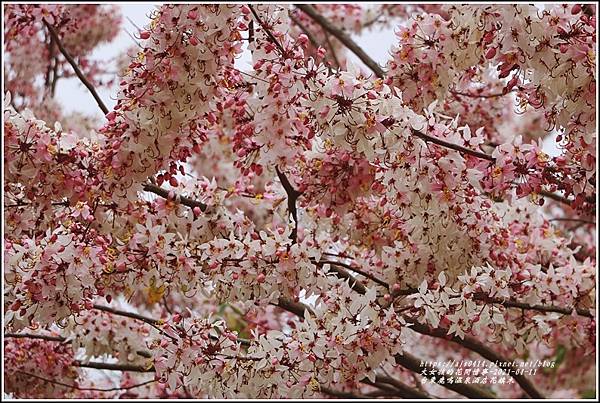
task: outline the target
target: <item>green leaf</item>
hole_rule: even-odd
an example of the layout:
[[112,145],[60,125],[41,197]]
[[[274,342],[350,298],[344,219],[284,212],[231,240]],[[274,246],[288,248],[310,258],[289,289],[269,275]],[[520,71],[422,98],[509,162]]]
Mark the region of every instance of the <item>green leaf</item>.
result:
[[596,397],[596,393],[595,389],[590,389],[583,392],[582,391],[581,398],[584,399],[595,399]]
[[558,345],[557,350],[555,357],[555,369],[564,361],[566,354],[566,348],[562,345]]

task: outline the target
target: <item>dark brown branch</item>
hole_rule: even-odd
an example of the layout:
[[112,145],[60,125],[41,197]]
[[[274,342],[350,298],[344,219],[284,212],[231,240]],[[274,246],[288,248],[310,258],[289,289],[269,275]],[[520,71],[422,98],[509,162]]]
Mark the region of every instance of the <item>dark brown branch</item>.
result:
[[474,156],[478,158],[487,160],[495,163],[495,158],[485,153],[477,151],[455,144],[430,136],[418,130],[411,129],[412,134],[422,139],[427,142],[429,142],[451,149],[459,152],[463,154],[466,154]]
[[585,224],[595,225],[596,223],[593,221],[584,219],[576,218],[568,218],[564,217],[566,218],[554,218],[549,220],[550,222],[557,221],[577,222]]
[[87,362],[75,361],[74,365],[80,367],[85,368],[89,368],[103,370],[130,371],[128,372],[154,372],[154,367],[152,366],[148,367],[139,365],[119,364],[106,363],[98,362]]
[[[448,380],[449,376],[444,374],[445,383],[439,385],[469,398],[480,399],[496,399],[494,395],[487,391],[478,387],[469,384],[453,383],[449,383]],[[424,367],[421,367],[420,363],[424,361],[414,356],[407,352],[402,353],[404,354],[398,354],[394,357],[396,363],[412,371],[413,372],[420,373]]]
[[44,335],[24,333],[5,333],[4,337],[7,338],[18,338],[39,339],[49,341],[61,342],[61,343],[66,341],[66,338],[59,336]]
[[77,76],[80,80],[87,88],[90,92],[96,101],[98,105],[105,115],[109,112],[107,108],[99,96],[94,87],[87,78],[86,78],[73,58],[65,48],[60,39],[54,27],[49,24],[45,19],[42,20],[48,29],[52,38],[58,47],[60,51],[67,60],[72,67]]
[[367,378],[363,378],[360,382],[374,387],[378,389],[377,391],[373,392],[365,393],[365,396],[380,396],[382,395],[390,397],[403,397],[399,391],[395,388],[390,385],[385,384],[380,382],[373,382]]
[[[186,206],[191,207],[189,208],[199,207],[202,211],[206,211],[207,205],[203,203],[187,197],[176,195],[175,200]],[[146,191],[153,193],[166,199],[169,199],[169,191],[156,185],[149,183],[145,183],[143,189]]]
[[550,191],[540,190],[539,194],[545,197],[547,197],[555,201],[571,206],[572,202],[572,201],[565,197],[549,192]]
[[389,289],[389,285],[384,281],[369,273],[345,263],[341,262],[323,260],[318,262],[320,264],[327,264],[340,266],[359,274],[367,278],[388,289]]
[[319,391],[327,395],[336,397],[344,399],[366,399],[369,397],[359,394],[357,394],[349,392],[345,392],[336,390],[326,387],[320,387]]
[[545,312],[554,312],[566,315],[572,314],[574,310],[581,316],[592,318],[594,317],[588,309],[569,307],[564,307],[549,305],[533,305],[516,301],[508,300],[503,300],[502,298],[490,297],[484,294],[482,295],[474,294],[474,299],[477,300],[493,303],[502,305],[506,307]]
[[269,28],[260,17],[257,13],[252,5],[248,4],[248,6],[250,9],[254,17],[263,29],[271,42],[275,45],[276,45],[279,50],[284,58],[287,57],[287,53],[283,47],[279,42],[274,36]]
[[297,234],[298,222],[296,202],[301,193],[295,189],[291,184],[287,177],[276,167],[275,169],[278,177],[287,195],[288,207],[288,211],[294,220],[294,228],[290,235],[290,239],[295,243],[297,239]]
[[309,307],[302,303],[292,301],[286,298],[279,298],[278,303],[275,305],[277,306],[291,313],[292,313],[301,318],[304,318],[304,313],[307,309],[311,315],[314,315],[314,311]]
[[401,392],[403,397],[407,398],[418,399],[431,399],[431,396],[425,393],[407,385],[402,382],[395,379],[389,376],[377,375],[376,380],[378,382],[386,384],[393,385],[397,390]]
[[[472,337],[465,335],[463,339],[456,336],[449,336],[447,330],[439,328],[433,330],[427,326],[422,324],[411,318],[405,317],[406,322],[412,324],[411,329],[419,333],[429,336],[446,339],[477,353],[484,358],[495,364],[500,363],[502,368],[510,368],[510,362],[488,347]],[[543,399],[544,397],[526,376],[518,374],[510,370],[508,374],[512,377],[531,398]]]
[[[39,339],[49,341],[61,342],[63,343],[69,340],[65,337],[59,336],[39,335],[35,334],[21,333],[8,333],[3,336],[6,338],[18,338]],[[137,355],[147,358],[151,358],[151,354],[146,351],[136,351]]]
[[486,94],[473,94],[461,92],[453,90],[449,90],[453,95],[469,97],[474,98],[491,98],[500,97],[508,94],[515,91],[502,92],[498,93]]
[[288,14],[292,22],[298,26],[308,38],[314,48],[317,48],[321,46],[314,36],[302,23],[298,18],[296,18],[292,12],[289,12]]
[[130,312],[120,310],[110,307],[94,304],[92,308],[103,311],[117,315],[131,318],[142,321],[152,326],[156,326],[160,321],[156,319],[151,318],[138,314]]
[[341,267],[335,266],[335,262],[330,262],[324,261],[316,263],[319,265],[330,264],[330,269],[340,278],[344,279],[349,280],[349,285],[353,290],[362,295],[366,294],[366,287],[357,279]]
[[157,330],[162,334],[168,337],[172,340],[176,340],[174,337],[168,334],[157,325],[161,322],[155,319],[146,317],[142,315],[130,312],[120,310],[113,308],[100,305],[94,303],[93,308],[99,310],[120,316],[128,317],[134,319],[139,320],[148,324],[153,327]]
[[340,41],[350,50],[368,67],[374,72],[377,77],[384,78],[385,74],[384,70],[371,57],[366,54],[362,48],[351,39],[351,37],[342,30],[334,25],[319,13],[310,4],[295,4],[296,7],[308,15],[324,29]]
[[104,392],[113,391],[128,390],[136,388],[150,384],[156,382],[156,380],[151,380],[141,383],[129,386],[123,387],[106,388],[86,387],[80,387],[76,385],[69,384],[58,381],[52,380],[30,373],[19,370],[15,372],[28,376],[53,384],[73,389],[85,391],[100,391]]

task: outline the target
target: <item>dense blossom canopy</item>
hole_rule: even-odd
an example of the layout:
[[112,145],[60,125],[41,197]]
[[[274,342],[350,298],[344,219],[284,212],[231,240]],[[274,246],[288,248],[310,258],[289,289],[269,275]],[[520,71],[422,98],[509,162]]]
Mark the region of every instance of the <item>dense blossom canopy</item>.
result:
[[[114,5],[4,5],[3,151],[4,155],[4,372],[6,393],[25,398],[296,398],[321,397],[587,397],[594,394],[596,344],[596,7],[591,5],[216,5],[162,5],[135,34],[138,45],[118,60],[123,72],[116,74],[106,61],[91,58],[92,50],[116,37],[121,18]],[[484,360],[492,366],[515,360],[555,362],[552,367],[526,373],[513,371],[500,381],[477,383],[441,376],[437,384],[422,376],[421,360],[443,361]],[[57,81],[75,76],[95,94],[103,119],[62,111]],[[386,65],[380,66],[351,39],[373,29],[397,35]],[[108,110],[94,89],[118,84],[115,107]],[[244,51],[252,55],[250,69],[235,64]],[[98,376],[102,370],[119,370],[118,378]]]

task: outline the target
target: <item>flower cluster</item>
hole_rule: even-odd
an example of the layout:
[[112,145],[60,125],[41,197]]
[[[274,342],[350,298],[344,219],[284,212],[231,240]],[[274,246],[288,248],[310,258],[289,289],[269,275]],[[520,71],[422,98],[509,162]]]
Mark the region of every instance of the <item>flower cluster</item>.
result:
[[[395,6],[329,5],[191,5],[161,5],[151,14],[149,24],[134,34],[140,47],[128,52],[115,106],[99,125],[54,109],[53,77],[68,77],[44,36],[50,26],[95,86],[99,71],[87,56],[118,29],[103,23],[111,9],[97,6],[8,6],[6,15],[10,82],[4,104],[4,277],[7,391],[17,397],[279,398],[392,396],[489,397],[585,396],[595,364],[595,153],[594,76],[595,11],[592,7],[446,5]],[[492,355],[508,361],[524,356],[557,361],[557,368],[485,390],[420,383],[415,360],[473,359],[483,352],[488,361]],[[359,36],[368,28],[396,22],[399,41],[382,79],[348,60],[343,37],[323,20]],[[96,381],[87,371],[116,369],[123,373]],[[43,57],[28,67],[24,48],[28,44]],[[251,65],[242,67],[237,59],[245,50],[251,54]],[[45,73],[49,76],[42,89],[35,87]]]

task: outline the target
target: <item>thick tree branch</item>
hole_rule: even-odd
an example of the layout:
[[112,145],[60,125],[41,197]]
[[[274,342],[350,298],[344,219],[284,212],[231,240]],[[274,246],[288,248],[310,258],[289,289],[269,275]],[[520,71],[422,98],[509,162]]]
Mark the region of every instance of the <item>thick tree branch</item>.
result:
[[[186,206],[191,208],[198,207],[203,211],[206,211],[207,205],[201,202],[184,196],[176,195],[175,200]],[[149,183],[145,183],[143,189],[146,191],[153,193],[166,199],[169,199],[169,191],[156,185]]]
[[67,60],[80,80],[86,87],[90,92],[96,101],[98,105],[105,115],[109,112],[107,108],[99,96],[94,87],[82,72],[76,62],[66,49],[62,43],[54,27],[48,23],[45,19],[42,20],[48,29],[52,38],[58,47],[60,51]]
[[400,381],[388,376],[377,375],[376,380],[378,382],[391,385],[401,392],[403,397],[407,398],[418,399],[431,399],[432,397],[425,393],[407,385]]
[[292,313],[301,318],[304,318],[304,313],[307,309],[311,315],[314,315],[314,311],[309,307],[302,303],[292,301],[286,298],[279,298],[278,303],[275,305],[277,306],[291,313]]
[[[480,399],[495,399],[496,397],[492,393],[480,388],[469,384],[455,383],[449,383],[448,380],[449,376],[444,374],[445,383],[439,385],[444,387],[469,398]],[[416,373],[420,373],[425,368],[420,366],[423,361],[407,352],[402,353],[404,354],[398,354],[394,357],[396,363]]]
[[335,397],[345,399],[367,399],[368,397],[363,395],[349,392],[345,392],[332,389],[328,387],[323,387],[323,386],[319,388],[319,391],[324,394]]
[[[494,351],[474,338],[469,336],[462,338],[455,336],[449,337],[447,330],[439,328],[433,330],[427,326],[422,324],[411,318],[405,317],[406,322],[413,324],[410,329],[425,335],[449,340],[479,354],[479,355],[493,363],[500,363],[502,368],[511,368],[510,362]],[[508,375],[512,377],[531,398],[542,399],[545,397],[537,389],[528,378],[515,372],[509,371]]]
[[311,5],[305,4],[295,4],[296,7],[308,15],[324,29],[340,41],[350,50],[368,67],[374,72],[377,77],[384,78],[385,74],[384,70],[369,56],[364,51],[359,45],[351,39],[351,37],[342,30],[334,25],[327,19],[315,10]]
[[42,335],[25,333],[5,333],[4,336],[6,338],[20,338],[35,339],[39,339],[49,341],[61,342],[61,343],[66,341],[67,339],[61,336]]

